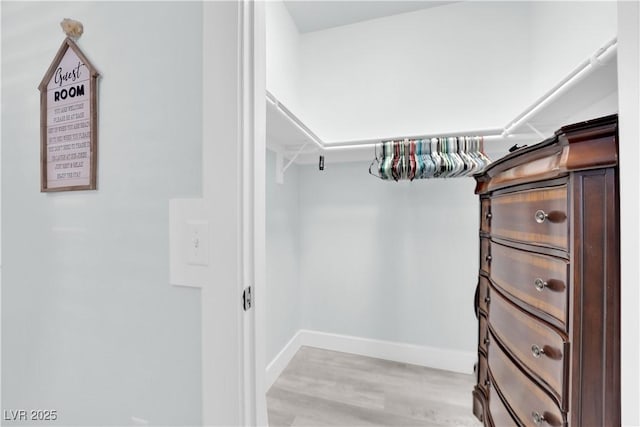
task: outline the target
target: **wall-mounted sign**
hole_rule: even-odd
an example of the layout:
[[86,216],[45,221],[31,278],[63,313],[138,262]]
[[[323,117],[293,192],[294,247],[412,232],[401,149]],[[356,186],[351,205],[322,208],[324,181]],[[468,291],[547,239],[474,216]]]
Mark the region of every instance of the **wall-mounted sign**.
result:
[[41,94],[41,192],[80,190],[96,190],[97,154],[97,78],[99,74],[87,59],[73,40],[66,38],[39,86]]

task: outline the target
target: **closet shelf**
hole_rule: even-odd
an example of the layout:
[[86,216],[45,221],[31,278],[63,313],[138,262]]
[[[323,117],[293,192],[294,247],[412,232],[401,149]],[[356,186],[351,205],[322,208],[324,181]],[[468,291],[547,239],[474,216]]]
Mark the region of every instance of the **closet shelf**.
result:
[[[504,136],[523,134],[534,132],[539,137],[551,137],[555,130],[569,123],[579,122],[617,112],[617,38],[613,38],[606,43],[591,56],[580,64],[562,80],[507,124],[504,130]],[[612,105],[615,110],[611,111]]]
[[501,139],[504,128],[498,128],[434,133],[430,134],[394,136],[374,139],[328,142],[323,141],[312,131],[292,112],[285,106],[271,93],[267,90],[266,94],[267,104],[267,135],[273,137],[281,147],[290,150],[302,144],[313,144],[319,150],[344,150],[370,148],[383,141],[409,139],[428,139],[436,137],[457,136],[482,136],[486,139]]
[[285,106],[272,94],[266,90],[266,105],[267,135],[268,139],[275,151],[297,151],[301,145],[309,144],[320,150],[324,148],[324,144],[317,135],[306,126],[303,121],[299,118]]
[[282,167],[282,172],[286,171],[291,162],[307,164],[317,162],[317,156],[322,154],[330,161],[360,161],[371,160],[374,146],[382,141],[410,139],[428,139],[436,137],[455,136],[483,136],[485,140],[499,140],[504,139],[502,133],[504,129],[500,128],[437,133],[421,135],[409,135],[376,139],[353,141],[329,142],[323,141],[271,93],[267,91],[266,95],[267,135],[267,146],[279,155],[291,160],[285,165],[281,159],[277,160]]
[[552,136],[554,131],[567,123],[577,122],[617,112],[617,39],[613,38],[577,67],[556,85],[502,128],[472,130],[409,136],[405,135],[363,140],[327,142],[323,141],[269,91],[266,92],[267,108],[267,139],[269,148],[290,160],[284,170],[293,162],[306,164],[316,162],[319,154],[325,155],[328,161],[347,161],[370,160],[375,144],[389,140],[416,139],[450,136],[483,136],[485,140],[493,142],[485,145],[485,152],[493,157],[505,154],[508,147],[516,142],[535,143]]

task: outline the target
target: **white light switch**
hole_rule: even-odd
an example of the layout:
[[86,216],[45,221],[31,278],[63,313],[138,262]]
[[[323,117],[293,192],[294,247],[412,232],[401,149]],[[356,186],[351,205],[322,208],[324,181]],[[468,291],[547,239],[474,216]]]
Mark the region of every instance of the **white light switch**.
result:
[[208,265],[208,238],[209,234],[208,229],[208,222],[204,221],[187,221],[186,228],[187,228],[186,239],[186,249],[185,247],[186,261],[188,264],[206,266]]
[[211,238],[207,216],[202,199],[171,199],[169,203],[169,250],[170,254],[169,283],[176,286],[203,287],[207,282],[210,267],[213,263],[210,257]]

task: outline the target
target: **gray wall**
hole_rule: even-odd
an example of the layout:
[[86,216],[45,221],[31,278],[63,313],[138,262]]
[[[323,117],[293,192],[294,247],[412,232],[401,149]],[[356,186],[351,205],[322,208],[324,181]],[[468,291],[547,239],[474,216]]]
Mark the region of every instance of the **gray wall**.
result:
[[456,350],[473,351],[477,343],[476,322],[473,312],[473,300],[478,268],[478,203],[474,191],[475,182],[469,178],[418,180],[411,182],[383,182],[369,175],[365,163],[328,164],[325,171],[319,172],[315,166],[300,167],[300,264],[302,291],[303,328],[307,329]]
[[[3,3],[2,8],[2,290],[2,409],[56,409],[59,425],[132,425],[132,416],[163,425],[195,425],[201,422],[200,293],[196,290],[168,285],[168,199],[201,195],[201,156],[202,6],[197,3],[146,2],[142,3]],[[78,43],[102,74],[99,84],[99,162],[98,191],[45,194],[39,192],[39,95],[37,87],[64,38],[58,23],[66,16],[82,21],[86,32]]]
[[266,249],[267,319],[266,360],[269,364],[301,327],[300,312],[300,290],[299,253],[300,247],[299,238],[300,234],[299,205],[299,167],[293,164],[287,169],[283,184],[276,184],[275,179],[275,154],[267,150],[266,187]]
[[316,166],[293,166],[286,172],[284,185],[275,184],[275,155],[267,151],[266,199],[267,203],[267,363],[271,361],[299,329],[304,329],[455,350],[473,352],[477,343],[477,322],[473,313],[473,300],[478,268],[478,202],[474,192],[475,182],[470,178],[420,180],[412,182],[383,182],[367,174],[367,163],[329,163],[325,171],[319,172]]

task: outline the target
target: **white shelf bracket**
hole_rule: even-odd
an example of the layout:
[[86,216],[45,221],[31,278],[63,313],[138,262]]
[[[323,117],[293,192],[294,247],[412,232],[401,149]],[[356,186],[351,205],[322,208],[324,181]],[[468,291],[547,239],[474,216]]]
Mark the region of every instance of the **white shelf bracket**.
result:
[[302,152],[306,147],[310,143],[308,142],[304,143],[291,158],[286,165],[283,166],[284,160],[283,152],[279,151],[276,154],[276,182],[279,184],[283,184],[284,180],[284,174],[286,171]]
[[283,154],[281,151],[277,151],[276,154],[275,175],[275,179],[277,184],[283,184],[284,180],[283,161]]

